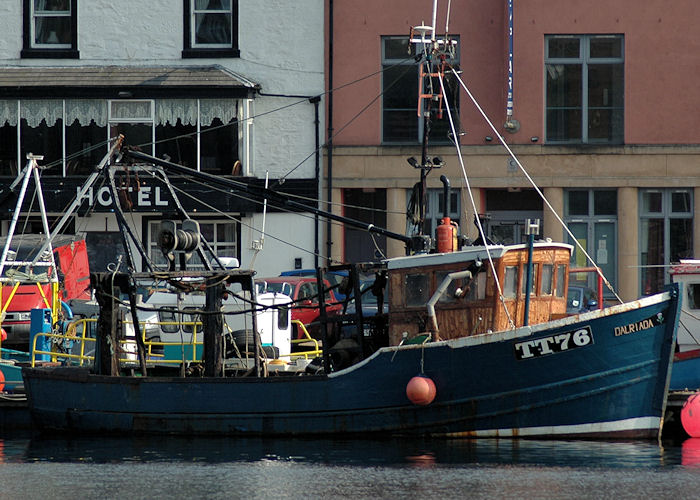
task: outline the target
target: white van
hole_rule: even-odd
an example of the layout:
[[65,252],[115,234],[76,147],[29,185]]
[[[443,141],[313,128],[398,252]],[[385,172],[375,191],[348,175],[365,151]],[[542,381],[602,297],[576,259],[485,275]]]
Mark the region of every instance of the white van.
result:
[[[145,337],[147,341],[170,344],[163,346],[163,356],[169,359],[169,347],[175,348],[177,355],[175,359],[181,359],[183,344],[193,346],[203,341],[203,335],[201,315],[197,313],[205,308],[205,292],[191,292],[186,294],[181,292],[157,291],[149,296],[141,306],[154,309],[153,311],[139,310],[139,319],[145,330]],[[263,346],[268,357],[288,356],[291,351],[292,328],[290,306],[291,300],[288,296],[277,293],[264,293],[257,296],[258,310],[256,314],[257,329]],[[235,294],[229,293],[223,303],[224,327],[222,334],[240,346],[252,345],[252,317],[249,312],[250,306],[247,302],[250,298],[250,292],[238,292]],[[196,352],[191,349],[185,355],[190,361],[194,358],[201,359],[201,344]],[[193,334],[197,335],[193,343]]]

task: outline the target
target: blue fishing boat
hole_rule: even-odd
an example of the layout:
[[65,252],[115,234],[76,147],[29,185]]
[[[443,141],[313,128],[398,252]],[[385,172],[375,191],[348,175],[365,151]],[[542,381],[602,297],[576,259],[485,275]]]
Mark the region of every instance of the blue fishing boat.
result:
[[[498,245],[488,239],[477,217],[479,237],[474,243],[461,236],[446,210],[435,236],[399,234],[303,204],[274,190],[200,172],[122,146],[119,138],[90,180],[100,174],[109,188],[125,249],[127,272],[91,273],[90,281],[100,308],[93,365],[86,367],[71,366],[24,368],[23,375],[33,422],[40,430],[82,433],[287,436],[344,435],[482,437],[658,438],[664,415],[680,310],[678,284],[655,296],[567,317],[566,298],[572,246],[533,238],[537,231],[529,231],[528,244]],[[278,322],[287,317],[289,307],[305,307],[302,302],[263,306],[257,301],[254,270],[225,268],[180,203],[168,180],[167,174],[193,177],[200,182],[283,209],[294,208],[406,243],[407,256],[334,266],[316,270],[321,327],[312,354],[264,348],[266,329],[257,318],[261,308],[272,307]],[[134,321],[135,359],[124,362],[113,347],[124,341],[120,307],[127,307],[133,319],[150,306],[136,301],[136,289],[163,289],[165,284],[179,293],[205,293],[203,308],[167,310],[174,315],[197,317],[203,332],[202,358],[154,365],[147,355],[150,341],[138,321]],[[120,199],[131,195],[117,189],[121,177],[143,170],[174,199],[180,220],[163,221],[158,241],[168,269],[158,268],[127,226]],[[446,74],[461,84],[460,71],[445,64],[454,46],[450,39],[436,40],[435,29],[421,24],[410,32],[421,67],[419,110],[427,130],[435,110],[449,114],[453,138],[458,136],[443,89]],[[341,314],[326,315],[326,273],[346,272],[338,288],[344,298]],[[422,172],[419,192],[425,192],[425,177],[443,162],[439,157],[427,158],[427,132],[421,160],[408,161]],[[364,317],[362,302],[364,294],[373,295],[377,313]],[[196,251],[206,269],[187,270],[187,260]],[[130,249],[138,250],[145,272],[136,272]],[[236,321],[229,321],[226,304],[234,300]],[[490,124],[516,164],[523,168],[494,126]],[[420,221],[425,217],[425,199],[418,199]],[[444,199],[449,200],[449,180],[443,175]]]
[[[675,287],[665,293],[599,311],[516,329],[446,340],[380,348],[361,362],[331,373],[311,374],[306,371],[270,371],[267,376],[181,377],[98,375],[85,368],[60,367],[23,370],[33,421],[39,428],[87,432],[260,435],[399,434],[442,436],[557,437],[602,437],[657,438],[664,413],[679,307],[678,292]],[[435,386],[434,399],[427,405],[413,403],[407,395],[407,385],[415,376],[428,378]]]

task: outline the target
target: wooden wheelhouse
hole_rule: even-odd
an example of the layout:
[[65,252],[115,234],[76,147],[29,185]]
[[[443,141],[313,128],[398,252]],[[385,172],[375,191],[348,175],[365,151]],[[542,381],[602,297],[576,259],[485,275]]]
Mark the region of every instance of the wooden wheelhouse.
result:
[[[388,262],[389,292],[389,344],[395,345],[422,332],[432,331],[433,335],[443,340],[502,330],[524,325],[528,255],[528,245],[489,246],[490,253],[503,297],[501,301],[485,247],[479,246],[452,253],[430,254],[393,259]],[[564,244],[540,242],[534,244],[528,318],[530,325],[545,322],[565,316],[569,264],[572,246]],[[436,320],[439,330],[435,332],[425,306],[448,274],[469,270],[472,276],[454,279],[434,305]]]

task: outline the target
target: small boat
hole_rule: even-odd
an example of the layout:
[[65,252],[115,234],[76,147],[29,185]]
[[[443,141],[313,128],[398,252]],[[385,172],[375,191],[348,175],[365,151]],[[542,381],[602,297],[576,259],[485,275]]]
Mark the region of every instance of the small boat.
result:
[[[93,365],[25,368],[23,374],[33,422],[40,430],[84,433],[289,436],[392,436],[590,438],[659,438],[665,410],[681,302],[678,284],[661,293],[630,302],[571,316],[565,312],[571,245],[535,240],[532,231],[527,244],[499,245],[489,241],[479,224],[480,237],[473,243],[461,238],[446,213],[433,246],[429,235],[401,235],[296,202],[273,190],[203,173],[122,146],[118,139],[98,168],[110,188],[116,219],[126,226],[116,187],[120,169],[146,170],[167,188],[179,208],[175,191],[168,186],[167,173],[188,176],[279,207],[295,207],[406,243],[407,256],[317,269],[321,326],[319,356],[301,357],[300,351],[266,349],[258,314],[261,309],[277,310],[276,321],[285,321],[289,308],[302,306],[296,303],[262,304],[257,296],[253,269],[224,267],[199,232],[197,223],[180,208],[180,221],[164,221],[157,239],[169,268],[157,269],[133,231],[120,227],[125,247],[127,272],[91,273],[90,282],[100,307]],[[136,360],[120,360],[115,346],[125,338],[120,306],[125,305],[135,319],[147,305],[136,302],[136,288],[162,288],[164,282],[183,293],[203,293],[203,308],[173,311],[198,317],[203,331],[202,358],[174,363],[149,363],[147,326],[133,321]],[[435,41],[435,30],[424,25],[412,30],[411,40],[423,51],[427,77],[438,89],[447,70],[459,81],[459,71],[448,69],[440,52],[452,49],[450,40]],[[343,303],[343,314],[326,314],[324,274],[346,272],[337,290],[354,304],[352,311]],[[227,332],[228,314],[237,314],[246,349]],[[421,164],[421,181],[440,161],[426,159],[426,133]],[[362,296],[371,293],[377,305],[374,315],[363,316]],[[136,273],[129,251],[138,250],[147,271]],[[436,94],[421,104],[429,109],[423,114],[428,130],[432,103],[444,103]],[[187,260],[196,251],[206,269],[187,270]],[[225,309],[231,299],[239,305],[234,312]]]
[[676,349],[670,386],[670,391],[686,391],[700,390],[700,260],[690,259],[681,259],[679,263],[672,265],[669,271],[672,281],[682,285],[682,306],[680,318]]

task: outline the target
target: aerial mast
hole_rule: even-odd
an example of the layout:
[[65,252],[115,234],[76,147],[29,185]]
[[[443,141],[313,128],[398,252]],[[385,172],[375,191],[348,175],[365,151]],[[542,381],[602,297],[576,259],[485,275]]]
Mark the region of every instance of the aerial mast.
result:
[[[453,42],[448,39],[446,34],[444,40],[438,40],[436,35],[437,11],[437,0],[433,0],[432,25],[427,27],[424,23],[418,26],[412,27],[409,38],[409,52],[419,55],[423,58],[420,64],[418,75],[418,94],[417,113],[423,120],[421,159],[420,163],[412,157],[406,161],[415,168],[420,169],[419,196],[419,214],[418,233],[423,235],[426,210],[427,195],[426,190],[426,179],[432,169],[442,167],[444,163],[440,157],[430,158],[428,154],[428,144],[433,112],[438,118],[442,118],[444,96],[439,88],[434,83],[436,79],[444,77],[447,58],[454,46]],[[446,33],[449,26],[446,21]]]

